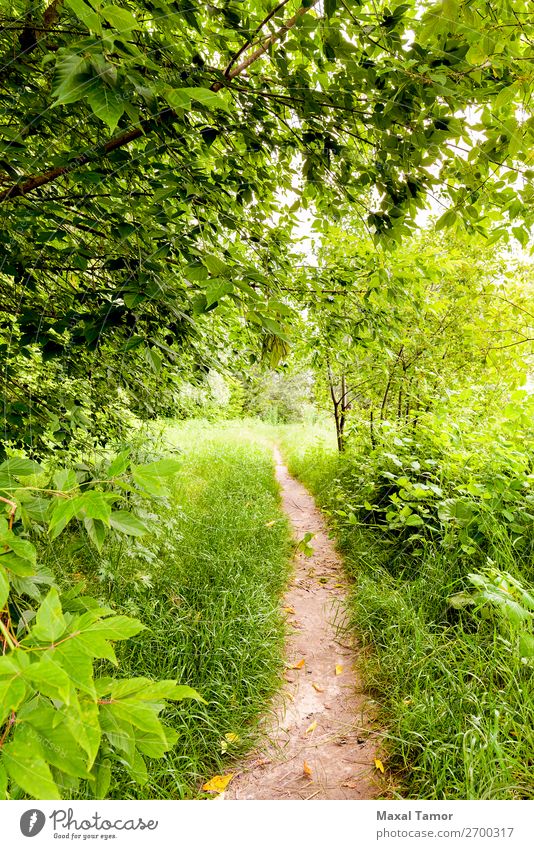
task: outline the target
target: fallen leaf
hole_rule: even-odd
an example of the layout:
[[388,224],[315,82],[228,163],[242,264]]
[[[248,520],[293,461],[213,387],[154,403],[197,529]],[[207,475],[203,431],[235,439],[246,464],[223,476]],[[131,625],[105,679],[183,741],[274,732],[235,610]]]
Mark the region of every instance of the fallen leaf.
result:
[[336,664],[335,668],[335,672],[336,676],[342,674],[344,669],[342,665],[338,664]]
[[312,775],[312,771],[307,762],[305,761],[304,760],[303,767],[303,771],[304,775],[311,777]]
[[264,525],[268,528],[273,526],[276,524],[276,520],[271,520]]
[[225,775],[216,775],[204,784],[201,788],[205,791],[218,793],[222,793],[227,787],[230,782],[234,777],[234,773],[230,773]]
[[320,693],[324,692],[324,688],[320,687],[316,682],[312,682],[312,685],[315,690]]
[[238,734],[232,732],[228,732],[230,733],[225,734],[225,738],[229,743],[233,743],[239,741],[240,738]]
[[384,767],[382,761],[379,759],[375,758],[374,761],[375,768],[384,774]]
[[316,729],[317,725],[317,721],[313,721],[310,726],[306,729],[306,734],[311,733]]
[[295,614],[295,610],[293,606],[288,605],[283,607],[283,610],[291,614]]
[[300,661],[290,667],[292,669],[301,669],[304,667],[305,663],[305,659],[301,659]]

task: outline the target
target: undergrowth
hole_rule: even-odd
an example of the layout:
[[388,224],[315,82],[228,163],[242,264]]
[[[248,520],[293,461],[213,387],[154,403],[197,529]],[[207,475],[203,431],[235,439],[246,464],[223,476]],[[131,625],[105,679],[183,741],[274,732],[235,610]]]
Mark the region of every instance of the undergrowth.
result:
[[64,562],[56,546],[52,566],[69,581],[84,579],[88,591],[99,596],[117,610],[140,618],[148,630],[117,648],[121,675],[176,679],[195,688],[206,701],[167,709],[165,719],[178,733],[177,744],[163,759],[149,762],[148,781],[142,786],[133,782],[125,771],[115,770],[109,798],[189,798],[197,796],[202,782],[214,772],[228,771],[233,759],[249,749],[255,738],[258,718],[279,684],[283,665],[284,626],[278,601],[288,579],[290,544],[289,526],[281,511],[269,447],[229,428],[197,422],[168,427],[164,438],[183,453],[183,469],[175,478],[170,498],[156,500],[143,518],[151,529],[150,535],[105,549],[101,555],[91,554],[88,548],[65,554]]
[[278,428],[279,440],[293,474],[307,485],[328,517],[352,580],[349,605],[353,628],[367,650],[362,653],[362,669],[368,691],[379,705],[379,724],[383,726],[394,796],[417,799],[493,799],[532,798],[534,791],[534,703],[532,685],[532,562],[534,535],[532,458],[528,454],[528,439],[519,432],[513,441],[504,431],[496,438],[489,424],[484,433],[454,434],[433,427],[417,436],[383,432],[383,442],[376,447],[356,442],[344,456],[337,455],[332,435],[301,426]]

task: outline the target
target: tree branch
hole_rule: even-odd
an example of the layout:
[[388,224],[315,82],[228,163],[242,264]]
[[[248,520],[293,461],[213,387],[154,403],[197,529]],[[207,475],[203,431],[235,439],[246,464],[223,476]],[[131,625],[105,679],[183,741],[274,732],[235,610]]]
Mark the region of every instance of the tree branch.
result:
[[[80,154],[68,163],[27,179],[23,182],[18,182],[0,193],[0,203],[5,201],[24,196],[42,186],[46,185],[86,164],[97,156],[102,157],[129,144],[133,141],[154,130],[158,124],[172,122],[179,118],[174,110],[167,108],[153,118],[142,121],[138,127],[121,134],[102,145]],[[239,65],[229,72],[226,78],[230,80],[240,75],[268,50],[270,46],[282,38],[297,22],[302,16],[308,12],[317,4],[319,0],[314,0],[308,7],[301,7],[292,18],[288,19],[280,29],[268,38]],[[219,81],[212,84],[211,90],[217,92],[223,87],[224,83]],[[59,7],[59,2],[52,4],[55,8]]]
[[261,30],[276,14],[279,11],[290,1],[288,0],[282,0],[261,22],[256,28],[252,36],[234,55],[228,64],[224,72],[224,76],[228,77],[232,68],[241,55],[248,49],[252,42],[252,40]]
[[[294,26],[301,17],[309,12],[320,0],[312,0],[309,6],[300,8],[294,15],[283,24],[278,31],[270,36],[240,64],[232,70],[227,69],[224,76],[229,80],[239,76],[259,58],[266,53],[269,48],[275,43],[283,38],[288,31]],[[211,87],[213,91],[218,91],[224,86],[223,82],[217,82]]]

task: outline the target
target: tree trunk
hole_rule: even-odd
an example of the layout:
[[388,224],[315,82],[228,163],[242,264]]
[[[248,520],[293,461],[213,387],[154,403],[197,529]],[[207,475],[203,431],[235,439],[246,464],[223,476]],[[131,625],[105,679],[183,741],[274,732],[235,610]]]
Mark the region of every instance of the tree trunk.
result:
[[336,395],[336,388],[330,365],[328,365],[328,378],[331,400],[332,400],[336,430],[336,435],[338,451],[342,453],[345,448],[344,430],[346,419],[346,411],[348,407],[346,400],[345,376],[343,375],[341,381],[341,395],[338,399]]

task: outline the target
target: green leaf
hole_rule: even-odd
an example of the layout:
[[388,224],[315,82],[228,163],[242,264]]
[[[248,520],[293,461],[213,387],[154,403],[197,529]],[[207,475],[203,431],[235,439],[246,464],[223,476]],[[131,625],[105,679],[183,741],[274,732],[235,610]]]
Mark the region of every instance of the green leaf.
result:
[[105,618],[94,623],[85,629],[84,634],[100,635],[100,636],[110,640],[119,640],[128,639],[133,636],[144,630],[146,626],[138,620],[134,618],[122,615],[118,615]]
[[5,473],[17,477],[25,477],[40,473],[42,471],[42,467],[36,462],[25,458],[14,457],[6,460],[0,464],[0,474]]
[[405,524],[408,526],[423,526],[425,523],[422,517],[417,514],[412,514],[407,517]]
[[182,96],[186,96],[194,100],[211,109],[223,109],[224,111],[231,112],[230,106],[224,96],[221,92],[214,92],[209,89],[201,87],[196,88],[190,87],[173,90],[175,94],[180,92]]
[[337,0],[324,0],[324,13],[327,18],[331,18],[335,13],[337,4]]
[[53,507],[48,529],[52,540],[56,538],[64,529],[72,518],[76,515],[82,503],[82,495],[77,497],[64,499],[56,499]]
[[457,212],[453,209],[449,209],[438,219],[435,225],[436,230],[438,230],[449,227],[453,226],[456,222],[457,218]]
[[65,0],[65,3],[85,25],[90,31],[100,35],[102,34],[101,20],[97,13],[83,0]]
[[223,260],[216,256],[211,254],[206,254],[203,258],[203,262],[206,267],[212,275],[218,275],[226,273],[229,269],[227,263]]
[[73,637],[63,642],[50,652],[50,660],[55,663],[66,672],[75,687],[92,697],[96,696],[93,674],[93,662],[91,658],[100,656],[97,651],[95,655],[95,645],[91,645],[91,650],[87,651],[86,647],[80,637]]
[[134,698],[130,699],[124,699],[114,702],[108,706],[110,711],[117,720],[130,723],[133,727],[152,734],[166,743],[166,740],[161,723],[157,716],[158,712],[163,706],[159,704],[155,706],[150,703],[145,702],[141,702]]
[[111,478],[121,475],[125,472],[129,465],[131,451],[128,449],[116,455],[108,467],[106,473],[107,476]]
[[87,90],[91,83],[90,66],[89,62],[84,58],[76,54],[62,55],[57,61],[55,73],[55,85],[52,92],[55,100],[52,106],[56,106],[70,103],[78,101],[84,97]]
[[3,763],[10,777],[30,796],[36,799],[49,800],[60,800],[61,796],[54,780],[42,748],[27,726],[23,726],[17,729],[14,740],[3,747]]
[[69,712],[66,719],[73,731],[80,745],[88,755],[88,760],[87,765],[89,769],[92,767],[99,752],[102,736],[99,718],[99,709],[96,702],[84,698],[79,701],[79,715],[74,716]]
[[473,518],[474,514],[472,503],[459,499],[448,499],[438,504],[438,516],[440,520],[444,522],[453,521],[461,526],[465,526],[469,524]]
[[18,671],[17,676],[6,680],[0,680],[0,725],[2,725],[12,712],[17,710],[26,697],[27,692],[27,688]]
[[35,567],[29,560],[22,558],[11,552],[8,552],[0,555],[0,563],[2,567],[8,570],[15,575],[23,577],[33,576],[35,573]]
[[110,500],[114,499],[115,496],[94,490],[83,494],[80,499],[81,509],[85,517],[99,520],[109,526],[109,519],[111,512]]
[[111,781],[111,763],[109,759],[104,759],[97,767],[95,773],[95,790],[94,795],[96,799],[105,799],[109,789]]
[[208,279],[209,272],[207,268],[203,265],[199,264],[192,264],[185,267],[184,274],[187,279],[192,282],[202,282]]
[[168,104],[174,109],[182,109],[187,111],[191,109],[191,96],[185,89],[169,89],[165,91],[164,96]]
[[29,742],[33,741],[35,747],[42,750],[46,762],[62,772],[61,777],[56,776],[56,782],[61,786],[70,782],[65,782],[65,776],[84,778],[89,778],[86,754],[80,745],[67,720],[70,713],[78,707],[75,699],[73,706],[67,708],[63,705],[60,711],[48,701],[38,697],[27,703],[18,715],[20,727],[24,728],[24,736]]
[[156,374],[160,371],[163,361],[162,357],[155,348],[146,347],[144,351],[145,356],[146,360],[154,373]]
[[0,762],[0,800],[6,800],[7,796],[7,792],[8,778],[7,773],[3,765]]
[[111,745],[116,748],[125,753],[129,761],[132,762],[135,755],[135,741],[136,736],[132,724],[119,719],[112,711],[109,704],[101,704],[99,710],[99,719],[103,733]]
[[90,91],[87,94],[87,100],[94,114],[107,125],[112,132],[116,129],[117,125],[125,110],[126,106],[124,99],[119,92],[109,87],[105,82],[99,79],[93,81]]
[[32,635],[42,642],[53,642],[63,635],[66,629],[66,623],[63,614],[57,589],[52,587],[43,601],[38,610],[35,620],[35,624],[32,629]]
[[113,679],[109,682],[108,687],[104,692],[109,692],[113,699],[117,699],[134,696],[140,700],[157,701],[164,699],[179,701],[185,699],[192,699],[205,702],[197,691],[187,685],[180,685],[174,680],[153,681],[147,678],[141,677],[130,679]]
[[99,520],[88,518],[84,518],[84,525],[90,540],[95,546],[99,552],[101,551],[104,543],[107,532],[105,525]]
[[525,658],[534,658],[534,636],[526,632],[521,632],[519,639],[519,651],[520,657]]
[[75,471],[72,469],[59,469],[54,474],[54,485],[57,491],[69,491],[78,487],[78,483]]
[[163,482],[167,478],[175,474],[180,470],[182,465],[180,461],[169,458],[141,466],[136,466],[132,467],[132,473],[135,483],[150,494],[158,496],[168,494],[168,490]]
[[494,105],[496,109],[499,109],[511,102],[517,94],[519,90],[519,83],[512,83],[514,84],[502,88],[495,98]]
[[33,567],[35,567],[37,558],[36,549],[30,541],[22,539],[12,531],[8,530],[9,531],[0,537],[0,544],[9,546],[9,547],[17,557],[24,561],[27,561]]
[[71,679],[67,673],[54,659],[48,652],[42,652],[40,660],[36,663],[32,663],[24,670],[23,675],[24,679],[29,682],[41,693],[52,699],[57,699],[63,701],[67,706],[70,702],[71,692]]
[[144,523],[135,515],[125,510],[111,512],[110,524],[113,529],[121,533],[133,536],[141,536],[147,533],[148,529]]
[[6,572],[4,568],[0,565],[0,609],[3,609],[7,601],[9,595],[10,587],[9,580]]
[[214,303],[219,301],[223,296],[233,292],[233,284],[227,281],[221,280],[212,280],[207,287],[206,292],[206,306],[209,306]]
[[117,30],[123,33],[127,33],[134,29],[140,29],[140,26],[130,11],[122,7],[114,5],[106,5],[101,11],[102,16]]

